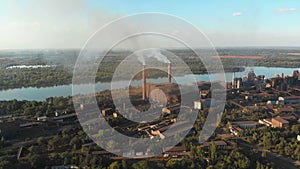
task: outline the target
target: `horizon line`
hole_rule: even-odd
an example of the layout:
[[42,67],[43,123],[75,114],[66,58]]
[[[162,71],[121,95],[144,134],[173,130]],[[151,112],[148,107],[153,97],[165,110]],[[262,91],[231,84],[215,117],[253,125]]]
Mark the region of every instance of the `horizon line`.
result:
[[[243,46],[223,46],[219,45],[221,46],[215,46],[213,47],[217,49],[224,48],[300,48],[300,44],[299,46],[297,45],[293,46],[291,45],[287,46],[283,45],[273,45],[257,46],[253,45]],[[72,47],[60,48],[50,47],[48,48],[5,48],[1,49],[0,47],[0,51],[17,50],[80,50],[83,48],[77,47]],[[126,49],[125,48],[123,49],[115,49],[111,51],[131,51],[131,49],[130,48]],[[185,49],[187,48],[175,47],[164,47],[164,49]],[[194,47],[194,49],[205,49],[210,47]],[[101,50],[100,48],[99,50]]]

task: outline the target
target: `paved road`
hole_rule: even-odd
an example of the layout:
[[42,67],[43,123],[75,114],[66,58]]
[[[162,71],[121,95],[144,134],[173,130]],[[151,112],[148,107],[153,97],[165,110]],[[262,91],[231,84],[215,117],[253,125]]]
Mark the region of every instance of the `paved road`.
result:
[[239,139],[237,139],[237,142],[238,146],[245,148],[251,149],[255,149],[259,151],[266,151],[266,158],[270,161],[274,162],[275,165],[276,163],[276,168],[283,169],[299,169],[300,167],[299,162],[293,160],[282,156],[278,154],[271,152],[267,150],[265,150],[261,147],[254,146],[250,144]]

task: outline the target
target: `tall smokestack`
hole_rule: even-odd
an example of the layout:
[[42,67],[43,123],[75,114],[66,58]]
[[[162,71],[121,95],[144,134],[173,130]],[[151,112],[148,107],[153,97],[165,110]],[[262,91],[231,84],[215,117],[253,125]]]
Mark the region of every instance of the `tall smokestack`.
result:
[[171,83],[171,63],[169,63],[168,66],[168,82]]
[[235,72],[233,72],[232,77],[232,89],[235,88]]
[[146,98],[146,74],[145,65],[143,65],[142,76],[142,82],[143,80],[142,85],[142,99],[145,100]]

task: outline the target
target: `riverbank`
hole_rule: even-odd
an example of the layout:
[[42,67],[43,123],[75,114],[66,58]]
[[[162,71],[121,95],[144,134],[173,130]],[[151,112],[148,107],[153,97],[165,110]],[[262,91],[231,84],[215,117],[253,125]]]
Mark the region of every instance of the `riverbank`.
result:
[[[35,87],[24,88],[4,90],[5,91],[0,91],[0,100],[14,100],[12,99],[21,100],[31,100],[42,101],[49,97],[57,97],[61,96],[65,97],[74,95],[79,94],[90,94],[94,92],[100,92],[106,90],[111,90],[111,82],[106,82],[104,83],[96,83],[94,91],[94,85],[89,84],[73,85],[72,84],[66,85],[60,85],[52,87],[35,88]],[[300,70],[300,68],[282,68],[272,67],[274,68],[266,67],[245,67],[245,70],[242,72],[236,72],[235,75],[237,77],[241,77],[246,75],[252,68],[257,75],[265,75],[266,79],[274,76],[274,74],[279,74],[284,73],[285,75],[293,73],[293,70]],[[197,81],[203,81],[218,80],[218,77],[213,75],[210,78],[206,73],[201,75],[187,75],[176,78],[178,84],[185,84]],[[147,83],[161,83],[169,81],[167,78],[158,78],[156,79],[147,79]],[[113,82],[115,87],[122,89],[126,87],[126,81],[119,81],[117,82]],[[131,82],[131,86],[141,86],[140,80],[135,80]],[[232,73],[226,73],[226,80],[231,82],[232,77]],[[73,93],[72,90],[73,87],[76,87],[76,89],[80,89],[80,93]]]

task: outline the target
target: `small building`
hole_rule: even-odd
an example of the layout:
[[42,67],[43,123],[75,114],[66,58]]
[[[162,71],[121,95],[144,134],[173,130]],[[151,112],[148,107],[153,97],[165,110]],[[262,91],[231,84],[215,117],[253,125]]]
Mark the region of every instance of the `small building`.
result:
[[199,110],[201,110],[201,102],[199,101],[194,101],[194,109]]
[[186,152],[186,150],[184,146],[175,146],[173,147],[163,147],[163,152],[174,152],[178,153],[182,152]]
[[170,109],[169,109],[165,107],[163,108],[162,109],[162,113],[167,114],[171,114],[171,113]]
[[105,116],[112,116],[114,112],[112,108],[105,108],[107,109],[103,109],[101,112],[102,115]]
[[272,125],[272,119],[271,118],[267,119],[259,120],[258,123],[271,127]]
[[[215,145],[216,145],[217,149],[221,150],[224,149],[222,150],[226,149],[227,145],[228,144],[224,141],[220,140],[216,141],[214,141]],[[204,143],[203,144],[204,147],[207,151],[209,149],[212,143],[213,142],[206,142]]]
[[17,160],[21,160],[25,159],[26,155],[30,153],[28,149],[22,146],[21,146],[18,151],[17,154]]
[[54,112],[54,116],[57,117],[61,115],[67,114],[68,113],[64,110],[57,110]]
[[35,126],[37,126],[41,123],[39,122],[26,122],[28,123],[23,123],[18,126],[21,128],[27,128],[28,127],[29,128]]
[[282,117],[278,116],[274,118],[272,118],[272,127],[275,128],[280,128],[285,127],[290,123],[288,121],[283,119]]
[[6,120],[12,118],[14,116],[11,114],[7,115],[4,115],[0,116],[0,120]]
[[79,169],[79,167],[74,165],[69,165],[65,166],[51,166],[51,169]]
[[190,152],[186,151],[185,147],[183,146],[176,146],[172,147],[163,147],[164,157],[180,157],[189,156],[190,154]]
[[214,106],[215,104],[215,100],[213,99],[207,98],[209,99],[200,99],[200,101],[194,101],[194,109],[199,110],[203,110],[205,108],[209,108],[207,107]]
[[76,121],[77,120],[77,116],[76,113],[71,113],[73,114],[68,114],[60,116],[54,117],[51,119],[57,122],[64,123],[62,122],[71,121]]
[[42,117],[37,117],[37,121],[47,121],[48,119],[48,117],[46,116],[40,116]]
[[236,122],[232,122],[232,125],[236,125],[242,128],[242,129],[255,128],[258,124],[258,122],[254,121],[240,121]]
[[287,107],[283,108],[279,108],[278,110],[282,113],[293,113],[294,112],[294,108],[290,107]]
[[283,97],[284,99],[284,103],[287,104],[293,104],[300,103],[300,96],[286,96],[288,97]]
[[240,135],[238,134],[243,130],[239,127],[233,126],[235,127],[231,127],[229,128],[231,133],[236,136]]
[[[113,150],[112,150],[109,152],[105,150],[95,151],[93,151],[89,152],[93,155],[98,155],[102,157],[107,157],[109,158],[117,156],[114,154],[117,154],[121,152],[121,149],[115,149]],[[133,150],[132,150],[133,152],[135,151]],[[131,157],[133,155],[132,153]],[[124,156],[124,153],[123,154]]]
[[295,123],[297,120],[297,118],[295,116],[291,115],[287,116],[278,116],[285,120],[289,121],[290,122],[294,121]]

